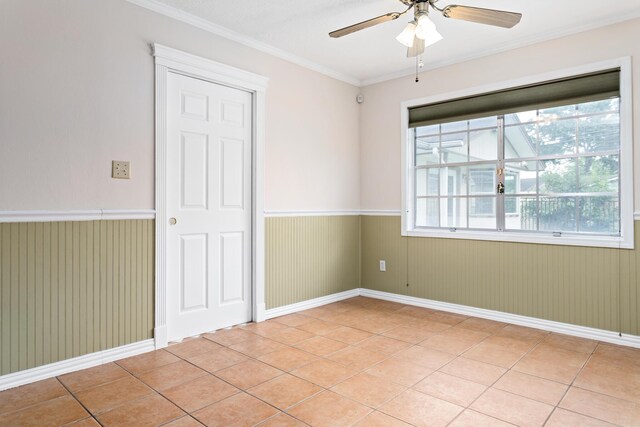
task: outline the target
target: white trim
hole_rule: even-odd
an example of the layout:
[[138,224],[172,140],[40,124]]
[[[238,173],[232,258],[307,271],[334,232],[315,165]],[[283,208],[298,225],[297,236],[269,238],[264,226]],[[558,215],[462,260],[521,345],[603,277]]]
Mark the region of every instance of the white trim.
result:
[[84,221],[105,220],[128,219],[155,219],[155,211],[152,209],[120,209],[116,210],[98,209],[93,210],[33,210],[11,211],[0,211],[0,223],[23,222],[48,222],[71,221]]
[[[401,232],[402,236],[423,237],[430,237],[517,242],[634,249],[634,222],[633,157],[632,74],[630,57],[622,57],[526,77],[513,80],[485,85],[401,102],[400,107],[401,133],[401,193],[402,205]],[[456,230],[458,231],[417,229],[413,223],[414,199],[411,158],[410,154],[412,150],[411,131],[408,126],[408,108],[481,94],[599,71],[613,68],[621,68],[620,82],[621,100],[620,110],[621,174],[621,225],[622,237],[608,237],[569,235],[558,237],[530,233]]]
[[265,319],[269,319],[305,310],[317,307],[339,301],[359,296],[361,291],[358,287],[354,289],[329,295],[308,300],[288,305],[266,310],[265,315]]
[[0,391],[41,380],[61,375],[67,373],[96,366],[151,351],[155,350],[153,338],[142,341],[77,357],[9,374],[0,376]]
[[127,0],[128,2],[182,22],[216,35],[252,48],[278,58],[280,58],[295,64],[343,82],[356,86],[360,86],[360,80],[354,77],[301,57],[226,28],[194,15],[154,0]]
[[415,237],[440,238],[472,240],[542,244],[569,246],[596,247],[626,249],[634,249],[633,242],[627,243],[617,237],[585,235],[586,236],[574,235],[571,236],[563,235],[557,238],[550,234],[537,234],[524,232],[520,233],[516,232],[509,232],[466,230],[458,230],[454,232],[444,229],[435,229],[423,230],[415,230],[403,231],[402,236]]
[[369,209],[367,210],[363,210],[361,211],[361,215],[366,216],[400,216],[402,211],[398,210],[377,210]]
[[265,211],[265,217],[285,217],[318,216],[356,216],[361,214],[359,210],[325,210],[311,211],[302,210],[298,211]]
[[155,58],[155,119],[156,175],[155,179],[156,197],[156,293],[155,316],[156,348],[162,348],[168,345],[167,334],[166,235],[167,220],[166,209],[166,135],[167,129],[166,106],[167,76],[169,72],[175,72],[185,75],[251,92],[253,109],[252,174],[252,303],[252,319],[257,322],[264,320],[265,288],[264,186],[264,163],[266,99],[265,95],[268,78],[155,43],[151,47]]
[[312,216],[400,216],[400,210],[376,210],[371,209],[367,210],[326,210],[308,211],[304,210],[296,211],[293,210],[289,211],[265,211],[265,217],[289,217]]
[[[629,14],[619,15],[610,19],[602,20],[578,27],[551,32],[545,32],[541,34],[514,40],[489,49],[480,49],[475,52],[468,54],[460,55],[434,62],[426,62],[422,72],[428,71],[469,61],[545,42],[611,25],[634,19],[640,17],[640,8],[634,12]],[[366,79],[360,80],[360,86],[363,87],[413,75],[415,74],[415,67],[413,67],[382,75]]]
[[444,311],[528,327],[585,338],[626,346],[640,348],[640,336],[630,335],[623,335],[616,332],[581,326],[508,313],[456,304],[396,294],[361,288],[360,295],[364,297],[368,297],[415,306]]
[[634,211],[634,220],[640,220],[640,211],[636,211],[635,213]]

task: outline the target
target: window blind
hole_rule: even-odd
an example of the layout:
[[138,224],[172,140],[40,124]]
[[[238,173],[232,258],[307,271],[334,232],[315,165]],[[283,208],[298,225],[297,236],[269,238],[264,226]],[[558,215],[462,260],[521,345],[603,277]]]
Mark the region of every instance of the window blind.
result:
[[600,100],[620,96],[620,69],[614,69],[568,78],[555,80],[462,98],[409,108],[409,124],[410,128],[458,121],[543,108]]

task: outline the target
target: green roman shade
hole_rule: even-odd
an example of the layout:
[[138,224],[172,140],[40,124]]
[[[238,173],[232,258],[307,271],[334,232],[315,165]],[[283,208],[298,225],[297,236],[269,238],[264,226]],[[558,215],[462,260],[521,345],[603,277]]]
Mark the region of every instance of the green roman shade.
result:
[[620,96],[620,68],[529,85],[426,105],[409,108],[409,127],[413,128],[417,127],[510,113],[591,101],[595,101]]

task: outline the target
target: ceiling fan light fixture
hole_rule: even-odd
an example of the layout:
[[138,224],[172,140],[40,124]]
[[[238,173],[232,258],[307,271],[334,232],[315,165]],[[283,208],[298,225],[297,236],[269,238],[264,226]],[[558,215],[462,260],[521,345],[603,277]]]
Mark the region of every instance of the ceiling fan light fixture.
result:
[[438,32],[435,25],[429,18],[425,13],[417,18],[417,24],[415,30],[415,36],[425,41],[425,46],[429,46],[434,44],[443,39],[442,35]]
[[404,30],[396,37],[396,40],[410,49],[413,45],[417,27],[415,21],[413,21],[408,23]]

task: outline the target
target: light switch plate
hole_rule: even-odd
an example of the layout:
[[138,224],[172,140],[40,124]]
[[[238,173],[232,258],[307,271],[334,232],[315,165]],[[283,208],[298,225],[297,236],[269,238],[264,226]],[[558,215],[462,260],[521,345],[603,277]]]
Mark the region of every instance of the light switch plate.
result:
[[386,271],[386,261],[384,260],[380,260],[379,263],[379,271],[384,272]]
[[113,160],[112,163],[112,178],[119,179],[130,179],[130,161],[121,161]]

